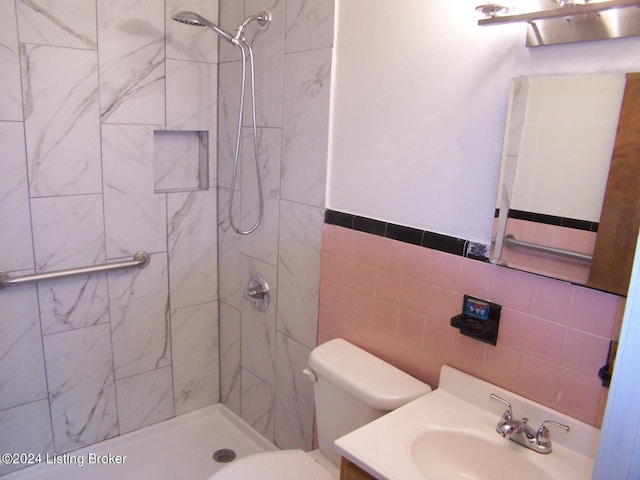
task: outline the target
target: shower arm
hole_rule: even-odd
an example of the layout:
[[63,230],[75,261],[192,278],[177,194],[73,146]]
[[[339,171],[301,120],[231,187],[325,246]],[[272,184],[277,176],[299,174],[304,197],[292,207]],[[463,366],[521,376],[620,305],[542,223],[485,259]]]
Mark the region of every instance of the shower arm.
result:
[[170,17],[174,20],[188,25],[202,27],[208,27],[212,29],[220,36],[231,43],[237,46],[241,46],[242,41],[248,43],[244,35],[245,29],[251,22],[256,21],[260,27],[264,27],[273,20],[271,13],[267,10],[262,10],[256,15],[252,15],[246,18],[239,26],[236,30],[235,36],[230,34],[212,22],[192,11],[181,11]]
[[266,10],[262,10],[256,15],[252,15],[248,17],[241,23],[237,29],[234,38],[230,41],[237,46],[242,41],[246,42],[244,34],[246,27],[253,21],[257,21],[260,27],[265,27],[272,19],[271,13]]

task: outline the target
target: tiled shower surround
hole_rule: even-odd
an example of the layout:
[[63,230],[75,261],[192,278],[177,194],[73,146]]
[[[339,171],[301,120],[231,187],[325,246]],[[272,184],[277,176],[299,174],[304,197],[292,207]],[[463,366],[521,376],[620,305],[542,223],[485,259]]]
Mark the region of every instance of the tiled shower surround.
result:
[[[319,341],[340,337],[350,340],[436,387],[441,364],[448,364],[596,426],[600,426],[608,389],[602,387],[597,371],[606,363],[609,344],[623,313],[625,299],[618,296],[444,252],[333,224],[326,224],[323,241]],[[461,313],[464,293],[503,305],[497,346],[486,344],[462,335],[450,325],[450,317]]]
[[[3,45],[0,102],[0,139],[3,174],[0,178],[0,267],[15,276],[129,259],[140,249],[152,254],[147,268],[79,277],[5,289],[0,292],[0,451],[62,453],[131,431],[215,402],[219,398],[216,223],[216,189],[183,189],[168,193],[154,193],[154,130],[201,130],[216,138],[216,55],[207,56],[194,37],[165,42],[165,1],[119,2],[100,0],[63,2],[1,1],[0,24]],[[207,15],[215,15],[218,9],[209,2],[199,2]],[[0,474],[15,467],[0,466]],[[173,25],[166,25],[169,37]]]
[[[265,198],[264,222],[252,235],[240,237],[232,232],[228,220],[229,187],[236,130],[240,75],[239,49],[222,42],[220,47],[219,84],[218,183],[219,187],[219,289],[221,334],[221,393],[223,402],[281,448],[311,448],[313,439],[313,386],[302,372],[317,341],[321,241],[324,216],[334,4],[325,0],[258,1],[220,0],[220,24],[237,25],[247,16],[268,8],[274,17],[268,28],[260,32],[253,43],[255,56],[258,131]],[[255,175],[250,117],[247,112],[243,133],[242,192],[234,201],[236,222],[243,228],[252,226],[257,214]],[[264,313],[256,310],[241,296],[252,273],[258,273],[266,280],[272,292],[271,305]]]
[[[220,7],[220,22],[231,30],[248,14],[270,7],[275,20],[256,42],[260,142],[265,180],[266,206],[264,224],[254,236],[243,238],[229,232],[226,211],[232,133],[240,63],[232,50],[223,50],[219,65],[217,38],[210,30],[193,28],[171,21],[168,16],[179,10],[193,10],[217,22],[218,2],[211,0],[71,0],[64,2],[1,0],[0,5],[0,196],[0,269],[16,275],[127,260],[139,249],[152,254],[149,267],[3,289],[0,294],[0,451],[64,453],[223,400],[268,437],[283,446],[311,446],[313,405],[310,386],[302,383],[300,371],[316,341],[321,237],[323,218],[333,6],[330,2],[291,0],[286,2],[224,1]],[[167,188],[154,184],[154,178],[167,178],[154,161],[154,131],[207,132],[209,149],[208,180]],[[272,308],[264,315],[251,310],[239,294],[254,269],[267,278],[274,294]],[[252,221],[252,196],[238,197],[240,223]],[[251,190],[251,171],[240,180]],[[0,465],[0,475],[14,468]]]

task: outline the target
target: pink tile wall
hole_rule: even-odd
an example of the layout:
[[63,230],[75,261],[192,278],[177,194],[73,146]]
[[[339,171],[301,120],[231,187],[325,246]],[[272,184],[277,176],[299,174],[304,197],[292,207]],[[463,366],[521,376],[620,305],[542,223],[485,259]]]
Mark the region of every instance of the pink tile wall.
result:
[[[319,342],[342,336],[435,387],[438,383],[440,366],[447,364],[527,397],[593,425],[600,426],[608,390],[601,386],[597,371],[606,361],[609,343],[622,316],[625,298],[505,268],[332,225],[324,225],[320,301]],[[493,346],[465,337],[449,324],[450,317],[460,313],[464,293],[502,304],[502,310],[498,346]]]

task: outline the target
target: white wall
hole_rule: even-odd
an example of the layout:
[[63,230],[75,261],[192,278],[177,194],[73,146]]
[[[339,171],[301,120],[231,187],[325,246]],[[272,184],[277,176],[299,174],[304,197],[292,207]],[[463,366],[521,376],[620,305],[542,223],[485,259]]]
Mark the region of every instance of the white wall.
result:
[[614,374],[606,408],[599,451],[594,470],[593,480],[620,479],[630,480],[640,478],[640,404],[637,400],[640,394],[640,387],[637,381],[637,366],[640,359],[640,302],[640,250],[637,246],[627,303],[616,357]]
[[509,83],[512,76],[640,70],[640,38],[544,47],[529,49],[524,46],[526,28],[524,24],[478,27],[474,1],[420,0],[337,0],[336,38],[333,73],[332,110],[327,197],[328,208],[481,242],[489,242],[494,211]]

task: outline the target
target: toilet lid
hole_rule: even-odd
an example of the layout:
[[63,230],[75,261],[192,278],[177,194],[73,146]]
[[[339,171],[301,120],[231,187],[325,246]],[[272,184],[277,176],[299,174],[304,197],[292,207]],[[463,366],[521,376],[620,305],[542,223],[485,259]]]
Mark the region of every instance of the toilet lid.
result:
[[249,479],[272,480],[335,480],[331,475],[307,454],[301,450],[284,450],[256,454],[241,458],[226,466],[211,476],[208,480],[245,480]]

